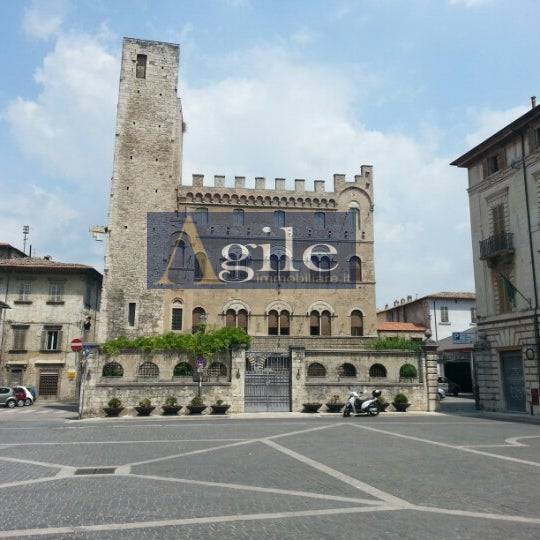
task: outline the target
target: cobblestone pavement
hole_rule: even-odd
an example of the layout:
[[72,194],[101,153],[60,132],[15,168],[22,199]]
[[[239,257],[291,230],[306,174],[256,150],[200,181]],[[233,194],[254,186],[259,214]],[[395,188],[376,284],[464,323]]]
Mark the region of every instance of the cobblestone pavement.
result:
[[539,538],[540,532],[540,425],[449,415],[405,415],[347,419],[337,416],[270,418],[143,418],[76,421],[40,413],[37,409],[21,416],[0,411],[0,538],[171,538],[207,538],[214,535],[230,538],[294,539],[383,537],[405,539],[434,538]]

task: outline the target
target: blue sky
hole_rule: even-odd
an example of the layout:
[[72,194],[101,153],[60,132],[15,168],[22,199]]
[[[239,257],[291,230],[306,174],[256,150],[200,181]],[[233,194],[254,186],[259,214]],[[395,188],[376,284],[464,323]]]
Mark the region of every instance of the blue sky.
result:
[[539,47],[540,4],[535,0],[303,0],[90,1],[42,0],[38,2],[6,1],[2,3],[0,62],[0,239],[21,246],[23,224],[31,225],[31,242],[37,254],[102,266],[103,245],[92,240],[87,231],[90,224],[105,224],[111,171],[120,46],[122,35],[181,43],[182,50],[180,91],[188,128],[185,141],[184,182],[194,173],[317,179],[330,179],[333,173],[355,174],[363,163],[375,165],[377,305],[381,306],[395,298],[444,290],[473,290],[473,281],[465,172],[448,167],[449,161],[527,109],[529,96],[540,93],[540,73],[533,58]]

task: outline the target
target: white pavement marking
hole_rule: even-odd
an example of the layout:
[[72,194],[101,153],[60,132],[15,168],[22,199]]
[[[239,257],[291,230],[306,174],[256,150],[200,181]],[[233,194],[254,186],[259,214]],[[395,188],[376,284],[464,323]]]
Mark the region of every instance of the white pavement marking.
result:
[[0,450],[12,447],[27,446],[52,446],[75,445],[89,445],[124,444],[146,444],[169,443],[196,442],[209,442],[232,441],[237,441],[248,440],[244,438],[223,438],[217,439],[164,439],[160,440],[156,439],[148,440],[137,440],[115,441],[79,441],[57,442],[35,442],[13,443],[0,444]]
[[350,425],[356,428],[375,432],[396,437],[415,441],[451,449],[470,453],[503,460],[531,466],[540,467],[540,462],[530,461],[512,457],[482,451],[467,447],[454,445],[408,435],[401,434],[376,428],[360,425],[350,423]]
[[129,474],[132,467],[142,465],[159,462],[186,456],[209,452],[216,450],[250,444],[270,439],[285,437],[309,432],[321,430],[342,425],[343,424],[325,424],[325,425],[307,429],[273,435],[266,438],[254,438],[208,448],[190,451],[137,462],[133,462],[125,464],[119,468],[119,474]]
[[312,459],[305,456],[278,444],[273,441],[267,439],[261,441],[265,444],[295,459],[347,484],[352,486],[387,503],[404,508],[411,506],[408,502],[376,488],[357,479],[340,472]]
[[62,464],[52,463],[23,459],[4,456],[0,456],[0,460],[18,463],[33,465],[38,465],[43,467],[56,468],[62,469],[63,468],[69,468],[75,470],[75,467],[67,466]]
[[360,507],[314,510],[236,515],[230,515],[160,520],[141,522],[115,523],[95,525],[33,529],[22,529],[0,532],[0,538],[14,538],[28,536],[71,534],[75,533],[138,529],[164,527],[219,523],[228,523],[242,521],[252,521],[315,516],[324,516],[357,513],[369,513],[383,511],[399,510],[399,508],[387,506],[372,507]]
[[505,444],[499,444],[477,445],[463,445],[459,448],[497,448],[520,447],[530,447],[530,445],[518,442],[519,440],[524,439],[536,438],[540,438],[540,435],[534,435],[530,436],[525,436],[513,437],[505,439]]
[[257,486],[229,483],[225,483],[188,479],[139,474],[131,474],[123,476],[159,481],[176,482],[186,484],[246,491],[250,491],[262,493],[269,493],[283,495],[298,496],[307,498],[356,503],[377,506],[381,506],[381,500],[364,499],[353,497],[346,497],[319,493],[294,490],[290,490],[275,488],[269,488]]

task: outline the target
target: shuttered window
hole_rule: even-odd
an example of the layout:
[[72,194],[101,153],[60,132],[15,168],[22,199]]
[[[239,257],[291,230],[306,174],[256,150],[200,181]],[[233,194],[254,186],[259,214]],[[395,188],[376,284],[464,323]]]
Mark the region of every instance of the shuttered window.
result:
[[278,312],[275,310],[271,310],[268,314],[268,335],[278,335]]
[[491,212],[493,233],[496,237],[505,233],[505,219],[504,204],[501,203],[491,208]]
[[321,335],[326,336],[330,336],[331,334],[331,315],[329,311],[323,311],[321,315]]
[[318,312],[316,311],[312,311],[310,315],[310,335],[315,336],[319,336],[320,334],[320,316]]
[[12,349],[16,351],[21,351],[25,350],[25,345],[28,326],[15,326],[12,328],[13,332],[13,345]]
[[248,328],[248,314],[246,310],[242,309],[238,311],[237,316],[237,326],[247,332]]
[[171,322],[171,326],[172,330],[182,330],[182,325],[183,309],[178,307],[173,307],[172,310]]
[[236,313],[233,309],[229,309],[226,313],[226,327],[230,327],[232,328],[236,327]]
[[280,329],[279,334],[282,335],[289,335],[290,331],[290,316],[288,311],[284,310],[280,313],[279,319]]

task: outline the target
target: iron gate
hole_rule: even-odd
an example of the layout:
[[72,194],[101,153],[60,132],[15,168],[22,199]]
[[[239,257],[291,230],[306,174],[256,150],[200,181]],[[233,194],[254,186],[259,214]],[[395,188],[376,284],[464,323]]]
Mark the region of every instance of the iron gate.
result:
[[280,411],[287,412],[291,410],[291,362],[289,357],[284,355],[270,355],[266,353],[259,353],[249,352],[246,358],[245,389],[245,412],[269,412]]
[[501,357],[503,380],[503,387],[506,404],[506,408],[510,411],[523,412],[526,410],[526,403],[524,377],[523,366],[521,351],[509,351],[501,353]]
[[45,370],[41,370],[40,374],[39,383],[39,395],[43,398],[56,398],[58,390],[58,384],[59,374],[57,369],[47,369]]

